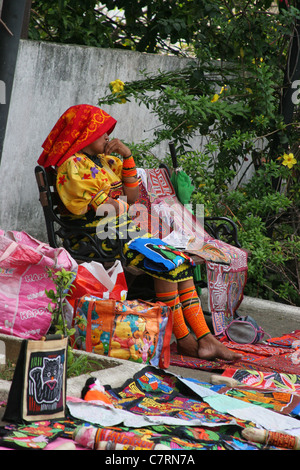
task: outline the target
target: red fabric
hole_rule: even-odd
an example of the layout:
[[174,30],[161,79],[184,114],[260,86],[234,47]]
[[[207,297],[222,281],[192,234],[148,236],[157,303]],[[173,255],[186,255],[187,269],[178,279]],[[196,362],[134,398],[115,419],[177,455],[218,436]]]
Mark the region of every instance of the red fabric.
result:
[[94,389],[90,390],[85,394],[84,400],[88,401],[92,401],[99,400],[107,404],[112,404],[111,400],[108,397],[105,392],[101,392],[98,390],[92,390]]
[[201,359],[183,356],[177,353],[175,344],[171,345],[171,358],[170,365],[175,365],[183,367],[198,369],[208,370],[242,369],[266,372],[276,371],[280,373],[295,374],[300,375],[300,329],[289,334],[286,334],[281,337],[276,338],[272,338],[264,343],[258,343],[254,345],[240,344],[222,340],[223,344],[232,351],[242,354],[242,359],[233,363],[219,360],[211,361],[206,361]]
[[109,134],[113,131],[117,121],[104,111],[97,107],[91,105],[84,104],[73,106],[63,113],[49,134],[42,146],[44,149],[38,160],[39,164],[45,167],[52,166],[60,166],[66,160],[74,154],[93,142],[106,133]]

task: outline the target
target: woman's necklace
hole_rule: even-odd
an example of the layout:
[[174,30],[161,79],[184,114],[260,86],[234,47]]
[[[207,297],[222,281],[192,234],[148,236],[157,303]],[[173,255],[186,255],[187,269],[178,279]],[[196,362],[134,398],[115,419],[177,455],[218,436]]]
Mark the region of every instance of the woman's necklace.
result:
[[87,153],[83,152],[84,154],[85,155],[91,160],[98,166],[102,168],[103,167],[102,163],[100,159],[97,155],[90,155]]

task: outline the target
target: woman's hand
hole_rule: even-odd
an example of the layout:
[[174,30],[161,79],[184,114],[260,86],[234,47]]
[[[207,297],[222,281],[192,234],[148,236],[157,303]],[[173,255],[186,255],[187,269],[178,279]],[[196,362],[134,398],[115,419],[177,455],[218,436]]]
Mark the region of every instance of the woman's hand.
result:
[[[115,153],[121,155],[126,161],[130,161],[128,157],[131,157],[133,166],[136,167],[132,156],[131,155],[131,150],[119,139],[115,138],[107,142],[104,149],[106,155],[111,155],[109,154]],[[123,191],[127,199],[129,204],[133,204],[137,199],[139,195],[139,189],[137,183],[137,175],[126,177],[123,170],[122,176],[123,186]],[[132,184],[136,185],[133,187],[129,187],[133,185]],[[124,160],[123,161],[123,165],[125,165]]]
[[120,198],[121,199],[114,199],[110,197],[108,197],[104,203],[99,206],[98,207],[96,213],[97,216],[104,216],[109,218],[111,217],[120,216],[126,212],[128,211],[128,206],[127,202]]
[[110,155],[114,153],[118,154],[125,158],[131,155],[131,152],[129,148],[119,139],[115,138],[108,142],[105,146],[104,151],[106,155]]

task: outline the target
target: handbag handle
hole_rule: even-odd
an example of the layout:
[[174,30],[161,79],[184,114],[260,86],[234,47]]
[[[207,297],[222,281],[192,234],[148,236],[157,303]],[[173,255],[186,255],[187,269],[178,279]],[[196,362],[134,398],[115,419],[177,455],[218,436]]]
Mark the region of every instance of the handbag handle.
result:
[[87,314],[87,318],[86,337],[86,352],[92,352],[91,331],[92,332],[91,324],[92,316],[92,310],[94,306],[94,302],[93,301],[89,301]]
[[65,336],[61,334],[48,334],[45,336],[41,337],[42,342],[43,341],[60,340],[64,338],[65,338]]
[[[170,345],[172,336],[173,328],[173,309],[170,308],[170,311],[167,324],[166,327],[163,342],[163,346],[159,360],[159,367],[163,369],[167,369],[169,367],[170,363]],[[161,305],[165,305],[163,303],[159,302],[157,302],[157,304]]]
[[8,247],[2,254],[0,257],[0,262],[3,261],[8,258],[11,253],[17,248],[18,244],[17,242],[13,241],[11,241],[10,245]]
[[[161,369],[166,369],[169,367],[170,363],[170,345],[172,334],[172,328],[173,320],[172,315],[169,316],[171,317],[169,320],[166,329],[164,340],[164,344],[165,346],[161,352],[161,356],[159,361],[159,365]],[[169,322],[171,322],[171,326],[169,328]]]

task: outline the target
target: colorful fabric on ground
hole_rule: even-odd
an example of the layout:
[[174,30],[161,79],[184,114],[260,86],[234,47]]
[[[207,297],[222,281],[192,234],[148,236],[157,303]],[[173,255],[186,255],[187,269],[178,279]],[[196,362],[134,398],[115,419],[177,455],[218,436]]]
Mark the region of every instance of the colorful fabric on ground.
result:
[[286,391],[294,393],[294,392],[300,395],[300,375],[292,374],[288,374],[277,372],[278,371],[268,372],[256,371],[243,369],[227,368],[222,374],[222,376],[231,378],[236,380],[242,384],[260,389],[268,389],[280,391]]
[[171,356],[170,359],[170,365],[173,366],[184,367],[193,369],[197,369],[211,371],[220,370],[224,370],[228,364],[222,360],[216,360],[210,361],[197,358],[189,356],[184,356],[177,352],[177,347],[176,343],[172,343],[170,347]]
[[[166,449],[205,450],[220,450],[233,449],[250,450],[263,448],[263,446],[246,442],[241,436],[241,430],[247,426],[252,426],[249,422],[237,418],[233,420],[229,414],[217,412],[204,401],[196,398],[191,389],[175,376],[159,369],[151,367],[145,367],[121,387],[115,389],[105,388],[116,410],[128,411],[138,418],[142,416],[149,420],[149,425],[145,427],[139,427],[122,425],[116,426],[102,426],[98,424],[91,424],[99,429],[97,435],[102,449],[115,449],[117,444],[125,449],[154,449],[158,443]],[[162,422],[170,417],[180,420],[178,425],[170,425]],[[94,403],[93,420],[97,421],[96,414],[103,415],[103,406],[97,412],[97,405]],[[201,419],[204,426],[190,425],[196,418]],[[160,423],[151,422],[152,417],[159,417]],[[88,441],[92,447],[91,435],[89,431]],[[79,433],[86,434],[84,428]],[[80,440],[75,441],[82,444]],[[83,435],[83,440],[87,440]]]
[[[94,435],[97,434],[97,443],[98,449],[105,450],[154,450],[158,451],[165,450],[218,450],[257,450],[263,447],[254,443],[246,442],[240,438],[239,431],[234,432],[227,434],[228,430],[220,433],[215,430],[194,427],[182,426],[172,426],[160,425],[143,428],[115,427],[94,427]],[[76,442],[82,445],[86,445],[92,449],[95,444],[94,439],[88,440],[85,436],[87,430],[87,426],[79,426],[76,431]],[[87,431],[91,433],[91,428]]]
[[279,371],[290,374],[294,374],[299,372],[300,362],[300,350],[298,349],[292,353],[281,355],[276,357],[276,356],[265,358],[257,362],[257,368],[263,370],[272,370]]
[[227,378],[235,379],[238,383],[232,387],[225,384],[213,387],[218,393],[225,394],[250,403],[254,403],[277,412],[294,417],[299,417],[300,413],[300,376],[295,374],[287,374],[276,372],[266,372],[232,368],[224,371],[222,375],[225,383]]
[[[252,347],[256,346],[259,348],[255,354],[249,353],[247,352],[243,357],[243,367],[248,363],[255,369],[265,371],[275,371],[290,374],[298,374],[300,369],[300,330],[297,330],[289,334],[286,334],[281,337],[273,338],[266,340],[265,345],[257,344]],[[229,349],[240,350],[240,346],[232,345]]]
[[296,349],[300,348],[300,330],[296,330],[292,332],[285,334],[280,337],[274,337],[266,341],[268,344],[273,345],[277,347],[282,347],[287,348]]
[[181,385],[177,377],[158,369],[156,370],[151,367],[147,367],[126,382],[123,387],[115,389],[106,389],[114,406],[138,415],[145,416],[150,416],[169,417],[181,419],[187,422],[196,419],[201,419],[204,424],[217,426],[227,424],[232,424],[231,418],[217,413],[204,402],[192,399],[190,396],[184,395],[180,392]]
[[175,344],[171,344],[171,354],[170,365],[205,370],[225,370],[229,368],[256,370],[267,372],[276,371],[280,373],[293,374],[298,374],[300,369],[300,329],[290,334],[286,334],[279,338],[272,338],[263,343],[258,343],[254,345],[239,344],[228,341],[222,340],[222,343],[228,347],[229,349],[242,355],[241,359],[233,363],[229,363],[221,360],[207,361],[200,359],[191,357],[183,356],[177,353],[177,349]]
[[[23,445],[27,448],[46,448],[51,439],[58,438],[68,438],[87,448],[93,448],[94,441],[96,434],[101,449],[106,450],[122,449],[127,450],[198,450],[254,450],[275,449],[279,448],[248,442],[242,436],[241,432],[245,427],[254,426],[248,421],[233,417],[225,412],[218,412],[199,397],[193,393],[193,389],[178,377],[156,368],[147,366],[126,382],[123,386],[113,389],[106,385],[106,390],[114,403],[113,412],[129,410],[137,419],[141,416],[181,417],[181,424],[175,425],[160,423],[154,423],[139,427],[124,425],[103,426],[94,424],[90,420],[80,419],[73,416],[55,422],[44,422],[27,425],[10,425],[2,429],[2,436],[10,437],[6,442],[6,446],[12,448],[19,448]],[[89,439],[77,440],[76,436],[83,435],[85,430],[91,428],[95,431],[89,435]],[[205,426],[189,425],[195,416],[202,419]],[[95,402],[93,409],[99,408],[98,412],[101,416],[106,405],[100,405]],[[78,404],[84,403],[90,405],[83,400],[77,399]],[[40,441],[42,447],[38,447]]]
[[[195,357],[189,356],[184,356],[178,353],[176,343],[172,343],[170,350],[171,352],[170,365],[174,366],[211,371],[220,370],[225,370],[229,367],[233,367],[233,363],[219,359],[211,360],[206,360]],[[241,350],[235,349],[235,345],[231,343],[229,349],[237,352],[242,353],[242,359],[234,362],[234,366],[238,368],[246,367],[252,369],[256,369],[257,362],[261,360],[261,356],[250,352],[244,353]],[[271,369],[261,366],[260,370],[269,370]]]
[[272,338],[263,344],[249,345],[237,345],[224,340],[224,344],[232,350],[243,354],[242,360],[231,364],[220,361],[205,361],[195,358],[187,358],[176,354],[176,346],[172,344],[171,353],[171,365],[198,368],[204,370],[224,370],[223,376],[232,378],[242,383],[241,386],[228,387],[224,385],[214,386],[213,390],[231,397],[239,399],[248,403],[259,405],[267,409],[289,416],[299,418],[300,414],[300,377],[297,362],[299,355],[299,340],[300,330],[277,338]]
[[218,393],[238,399],[248,403],[258,405],[270,410],[293,417],[298,416],[298,409],[300,405],[300,396],[296,396],[295,394],[287,392],[270,390],[259,390],[254,387],[241,386],[231,387],[223,386],[218,389]]
[[50,421],[41,421],[39,422],[31,423],[24,425],[10,425],[0,428],[0,447],[7,447],[17,449],[33,449],[40,450],[44,449],[50,442],[63,434],[63,428],[57,423],[54,424]]
[[236,367],[248,367],[251,369],[256,369],[266,371],[272,370],[272,363],[277,365],[274,370],[283,371],[283,367],[286,362],[287,350],[279,347],[277,348],[267,344],[258,343],[254,345],[242,345],[227,341],[222,341],[223,344],[227,346],[230,350],[242,354],[242,359],[235,364]]
[[261,358],[264,357],[279,356],[287,353],[285,348],[278,347],[267,344],[260,343],[254,344],[241,344],[235,343],[228,341],[222,340],[222,343],[232,350],[236,351],[245,356],[250,355],[250,357],[257,356]]
[[[136,428],[158,425],[187,426],[211,428],[219,428],[225,426],[238,426],[245,427],[248,422],[233,417],[228,414],[218,412],[199,397],[195,397],[190,388],[186,388],[178,378],[158,369],[146,367],[118,389],[110,390],[108,387],[106,391],[109,395],[114,407],[108,407],[100,403],[93,403],[78,399],[68,399],[67,404],[70,412],[73,417],[96,425],[108,427],[118,425]],[[176,382],[180,382],[182,388],[187,389],[180,392],[177,388]]]
[[[204,393],[205,399],[201,399],[198,393],[194,394],[194,388],[178,377],[161,370],[150,367],[145,367],[121,387],[114,389],[106,387],[116,409],[130,411],[138,419],[142,416],[148,419],[159,417],[160,423],[151,422],[147,427],[111,426],[106,426],[105,431],[100,431],[102,448],[107,449],[105,442],[110,438],[113,445],[117,443],[126,445],[128,449],[136,445],[142,446],[141,437],[144,436],[143,447],[153,448],[158,442],[171,449],[192,449],[196,450],[209,449],[261,449],[265,446],[250,443],[241,438],[241,430],[245,427],[252,426],[251,422],[235,417],[235,421],[231,421],[231,415],[225,412],[217,412],[215,408],[208,405],[207,399],[212,394],[208,391]],[[179,419],[187,424],[180,423],[176,426],[164,423],[163,420],[171,416]],[[100,411],[93,409],[93,419],[97,420],[94,415],[103,413],[103,406]],[[203,425],[197,426],[194,420],[195,416],[202,420]],[[99,429],[104,430],[103,426],[98,424]],[[214,396],[219,396],[214,391]]]

